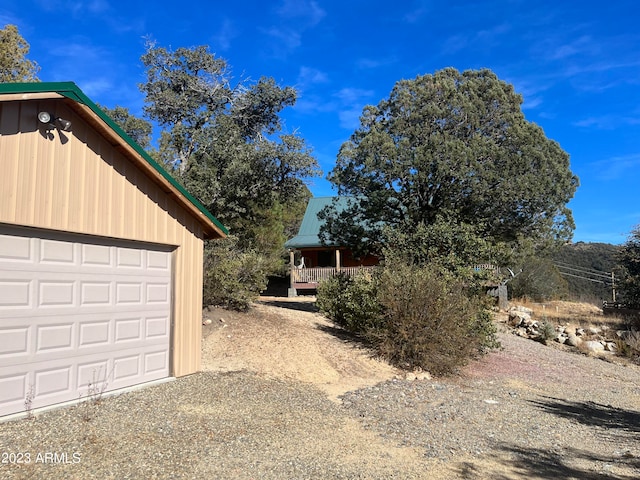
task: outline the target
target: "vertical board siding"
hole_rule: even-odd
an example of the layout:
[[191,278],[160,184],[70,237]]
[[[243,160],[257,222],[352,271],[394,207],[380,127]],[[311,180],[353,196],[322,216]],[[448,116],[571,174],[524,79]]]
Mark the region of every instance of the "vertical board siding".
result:
[[[0,222],[33,227],[176,246],[174,257],[173,355],[173,375],[180,376],[196,372],[200,367],[203,231],[199,223],[113,146],[60,101],[30,101],[0,102],[0,163],[3,173],[0,177]],[[72,121],[71,132],[50,131],[52,138],[38,124],[36,113],[43,110]]]

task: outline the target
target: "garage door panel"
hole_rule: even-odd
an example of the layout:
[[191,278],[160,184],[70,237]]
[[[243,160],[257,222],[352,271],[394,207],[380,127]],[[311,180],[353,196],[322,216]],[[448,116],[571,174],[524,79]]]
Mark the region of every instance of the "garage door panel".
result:
[[116,253],[116,266],[120,268],[128,269],[141,270],[144,264],[143,260],[145,256],[142,251],[137,249],[123,248],[117,248]]
[[29,338],[31,327],[25,326],[16,326],[15,328],[7,327],[0,329],[0,362],[3,363],[8,362],[10,357],[25,357],[29,352],[30,339]]
[[[169,362],[169,358],[168,351],[162,350],[153,352],[145,353],[143,361],[143,366],[145,375],[154,373],[162,375],[162,373],[168,370]],[[163,378],[163,376],[159,376],[158,378]]]
[[31,397],[31,409],[87,396],[89,387],[102,392],[168,377],[170,364],[171,252],[113,245],[100,245],[95,241],[85,242],[84,236],[76,243],[49,233],[43,238],[0,234],[0,416],[23,411],[26,397]]
[[103,268],[112,267],[115,262],[114,257],[115,247],[100,245],[89,245],[85,244],[81,246],[80,253],[80,264],[84,267],[94,267]]
[[[170,339],[170,317],[164,312],[148,312],[149,315],[112,314],[108,316],[103,314],[84,315],[80,314],[68,316],[63,323],[58,315],[51,315],[35,318],[2,319],[3,326],[0,330],[0,363],[4,366],[43,362],[63,358],[81,357],[89,353],[114,352],[147,346],[167,347]],[[25,321],[30,321],[32,325],[24,326]]]
[[76,348],[74,336],[74,324],[70,322],[65,324],[45,325],[41,325],[36,328],[35,350],[35,356],[47,356],[54,351],[61,352],[65,355],[70,354],[72,355]]
[[43,370],[36,370],[34,377],[35,394],[34,398],[47,401],[42,397],[61,396],[68,397],[72,391],[72,366],[65,365],[57,368],[50,368]]
[[20,237],[5,235],[0,235],[0,261],[7,263],[16,263],[24,265],[26,263],[33,263],[34,259],[34,256],[32,252],[32,243],[30,238],[26,237]]
[[90,390],[95,391],[99,391],[108,385],[111,360],[103,358],[98,360],[81,363],[78,364],[77,385],[78,390],[87,394]]
[[31,300],[33,296],[31,293],[32,285],[32,280],[16,278],[17,276],[12,275],[11,278],[0,279],[0,309],[27,309],[31,307]]
[[79,245],[69,242],[44,239],[40,239],[40,247],[37,251],[39,252],[38,259],[39,263],[44,264],[63,264],[72,265],[77,263],[77,253]]
[[0,376],[0,403],[4,405],[7,404],[13,404],[19,407],[24,407],[24,402],[27,395],[28,375],[27,373],[21,373],[5,376]]
[[105,281],[101,281],[101,282],[93,280],[94,281],[80,281],[79,292],[80,290],[80,295],[79,302],[81,307],[90,306],[108,306],[112,304],[113,300],[113,282]]
[[54,307],[58,308],[63,307],[74,307],[77,303],[76,299],[75,288],[77,282],[72,280],[46,280],[38,282],[37,299],[37,307]]
[[155,317],[151,316],[146,318],[145,323],[145,339],[148,341],[154,338],[158,338],[166,340],[169,336],[169,318],[166,316],[161,316]]
[[78,346],[80,349],[85,348],[95,348],[101,345],[104,346],[108,346],[111,340],[112,323],[108,318],[107,320],[87,321],[81,321],[79,328],[79,342]]

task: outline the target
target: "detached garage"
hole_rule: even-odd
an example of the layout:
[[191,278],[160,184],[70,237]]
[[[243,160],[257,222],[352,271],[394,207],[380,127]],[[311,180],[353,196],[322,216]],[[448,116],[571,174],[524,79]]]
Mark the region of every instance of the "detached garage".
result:
[[200,368],[203,240],[225,237],[227,230],[71,82],[56,83],[0,84],[0,313],[0,417],[77,399],[96,391],[112,391],[162,379],[196,373]]

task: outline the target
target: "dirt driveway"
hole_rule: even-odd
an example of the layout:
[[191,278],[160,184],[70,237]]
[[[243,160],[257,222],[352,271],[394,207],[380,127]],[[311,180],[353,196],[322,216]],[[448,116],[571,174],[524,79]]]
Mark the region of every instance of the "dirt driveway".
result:
[[[315,312],[311,302],[288,303],[280,299],[265,299],[246,315],[217,310],[206,312],[212,323],[203,329],[203,373],[111,398],[42,414],[34,419],[0,424],[0,478],[128,478],[351,479],[356,478],[477,479],[561,478],[568,479],[640,479],[640,369],[562,351],[511,335],[501,334],[504,348],[469,366],[458,378],[407,380],[387,364],[370,357],[370,353]],[[14,461],[19,453],[30,455],[30,463]]]

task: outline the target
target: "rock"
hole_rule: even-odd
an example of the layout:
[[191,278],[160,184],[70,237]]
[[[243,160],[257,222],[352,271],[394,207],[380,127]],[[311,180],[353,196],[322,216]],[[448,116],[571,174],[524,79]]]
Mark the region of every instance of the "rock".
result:
[[583,342],[584,348],[589,352],[593,353],[597,353],[605,351],[605,347],[600,341],[596,341],[592,340],[591,341],[587,341]]
[[581,339],[579,338],[574,334],[569,333],[565,341],[565,344],[574,347],[576,347],[581,343]]
[[224,323],[225,323],[225,320],[223,318],[219,318],[219,322]]
[[410,381],[414,381],[417,378],[415,374],[411,372],[407,372],[405,375],[405,379]]
[[531,315],[524,312],[515,311],[509,313],[509,319],[508,321],[510,325],[517,327],[523,325],[531,325]]
[[210,319],[204,319],[202,323],[204,325],[210,325],[212,322],[212,320]]
[[529,308],[523,306],[515,305],[516,306],[512,306],[509,310],[510,314],[512,312],[521,312],[529,315],[530,317],[533,313],[533,310]]
[[585,330],[582,328],[576,328],[575,333],[576,336],[583,336],[585,334]]
[[617,344],[614,342],[606,342],[604,346],[606,351],[613,352],[617,352]]
[[557,326],[556,327],[556,332],[560,334],[564,334],[567,327],[559,325]]
[[419,380],[431,380],[432,377],[431,376],[429,372],[421,372],[416,374],[416,379]]
[[592,335],[599,335],[602,331],[601,329],[597,327],[592,326],[587,328],[587,332]]
[[568,337],[566,335],[562,334],[559,334],[553,339],[557,342],[561,344],[564,344],[567,340]]

